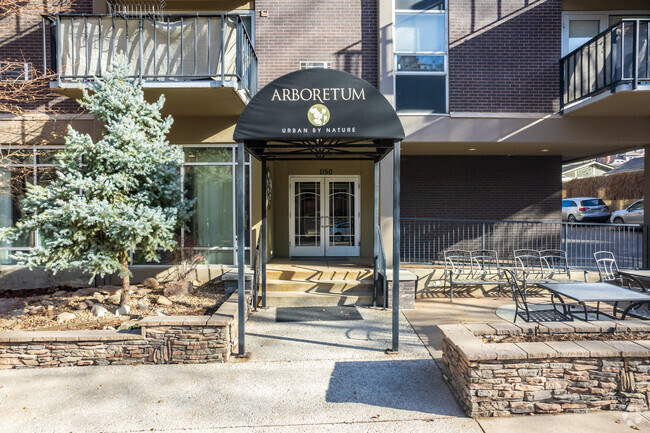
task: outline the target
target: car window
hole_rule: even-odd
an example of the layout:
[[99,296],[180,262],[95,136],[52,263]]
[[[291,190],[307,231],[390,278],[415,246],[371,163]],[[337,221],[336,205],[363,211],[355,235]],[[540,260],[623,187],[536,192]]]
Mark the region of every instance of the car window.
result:
[[629,211],[643,210],[644,208],[644,202],[642,201],[630,206]]
[[591,199],[587,200],[584,200],[581,202],[582,206],[598,206],[605,205],[605,204],[602,199]]
[[563,207],[575,207],[577,206],[575,202],[571,200],[563,200]]

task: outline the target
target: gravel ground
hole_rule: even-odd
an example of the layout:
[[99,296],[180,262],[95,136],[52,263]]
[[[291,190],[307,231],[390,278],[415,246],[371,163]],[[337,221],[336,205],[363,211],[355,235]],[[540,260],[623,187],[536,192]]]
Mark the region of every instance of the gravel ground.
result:
[[[168,315],[210,315],[226,300],[222,281],[213,281],[206,282],[194,282],[193,294],[180,297],[169,297],[170,305],[164,305],[163,287],[153,288],[146,288],[141,285],[131,285],[130,298],[127,304],[130,308],[129,315],[116,316],[121,290],[120,286],[105,286],[66,290],[57,288],[33,290],[22,292],[4,292],[0,298],[0,331],[25,330],[106,329],[117,328],[124,324],[130,326],[128,322],[147,316],[163,314]],[[91,311],[91,307],[95,304],[100,304],[108,310],[108,314],[97,318]],[[61,313],[74,313],[74,318],[63,320]]]

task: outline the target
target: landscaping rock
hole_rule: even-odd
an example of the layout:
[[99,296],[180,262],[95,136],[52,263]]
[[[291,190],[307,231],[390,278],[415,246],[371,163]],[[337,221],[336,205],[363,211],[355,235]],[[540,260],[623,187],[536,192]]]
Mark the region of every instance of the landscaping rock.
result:
[[139,322],[136,320],[129,320],[124,322],[116,329],[119,330],[128,330],[132,328],[137,325],[138,325]]
[[142,285],[146,288],[151,289],[155,289],[159,287],[160,285],[159,281],[155,278],[151,277],[145,279],[142,283]]
[[122,289],[122,287],[117,285],[101,285],[103,286],[98,286],[97,291],[101,292],[105,292],[108,294],[112,294]]
[[75,308],[78,310],[84,310],[88,308],[88,304],[85,302],[79,302],[76,306]]
[[118,308],[115,313],[116,316],[121,316],[128,315],[130,311],[130,306],[126,305],[123,305]]
[[156,302],[156,304],[166,306],[170,306],[173,304],[171,300],[164,296],[159,296]]
[[155,312],[157,316],[169,316],[169,314],[164,313],[164,309],[162,308],[158,308],[154,309],[154,314]]
[[9,317],[14,318],[14,317],[18,317],[23,315],[27,312],[24,310],[17,310],[11,313],[10,313]]
[[91,308],[91,313],[97,317],[102,317],[109,313],[109,312],[103,305],[99,304],[94,304]]
[[151,289],[142,288],[137,290],[133,293],[136,295],[141,296],[148,294],[152,292],[152,289]]
[[164,295],[167,297],[173,296],[180,297],[192,294],[193,286],[192,282],[188,281],[174,281],[165,284],[164,289]]
[[70,292],[62,290],[60,291],[54,292],[52,296],[55,297],[64,297],[69,295],[70,293]]
[[53,305],[53,302],[49,300],[42,300],[41,303],[41,305],[46,306]]
[[62,312],[64,313],[60,313],[57,317],[57,322],[61,323],[66,322],[75,318],[76,318],[75,314],[74,313],[66,312]]
[[34,315],[39,314],[45,311],[45,307],[41,306],[37,306],[33,308],[32,307],[29,311],[29,314]]
[[107,302],[114,304],[120,304],[121,296],[121,291],[120,291],[113,294],[106,299]]
[[149,307],[150,306],[150,302],[148,298],[145,296],[144,296],[138,300],[138,308],[143,309],[145,309]]
[[76,290],[73,294],[75,296],[88,296],[92,295],[97,291],[95,288],[91,287],[86,287],[88,288],[84,288]]

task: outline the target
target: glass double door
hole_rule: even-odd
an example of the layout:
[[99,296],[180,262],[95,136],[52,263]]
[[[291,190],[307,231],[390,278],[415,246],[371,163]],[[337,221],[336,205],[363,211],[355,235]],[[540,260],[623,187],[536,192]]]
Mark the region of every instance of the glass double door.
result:
[[359,177],[330,176],[326,177],[290,177],[290,231],[290,256],[359,256],[360,249],[359,228],[360,213],[359,200]]

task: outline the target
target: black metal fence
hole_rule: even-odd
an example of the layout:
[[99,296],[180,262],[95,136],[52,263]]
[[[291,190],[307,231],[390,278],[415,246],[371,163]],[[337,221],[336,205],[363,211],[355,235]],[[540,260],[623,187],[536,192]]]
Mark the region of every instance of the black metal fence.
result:
[[499,221],[411,218],[401,218],[401,259],[402,263],[444,265],[443,251],[455,249],[466,250],[488,249],[497,251],[500,261],[506,264],[513,261],[513,251],[520,249],[531,249],[535,250],[558,249],[566,251],[570,266],[585,268],[596,268],[592,253],[605,250],[613,252],[620,268],[635,269],[641,268],[643,264],[643,242],[644,230],[648,230],[649,226],[551,222]]
[[[118,55],[124,56],[129,66],[131,76],[146,81],[187,81],[205,79],[221,80],[222,87],[229,80],[237,81],[252,96],[257,92],[257,58],[251,38],[241,17],[236,14],[211,14],[140,16],[62,14],[43,18],[44,33],[49,24],[50,43],[50,57],[46,38],[43,46],[45,65],[57,73],[59,81],[76,81],[100,77],[113,63]],[[52,58],[48,65],[48,57]]]
[[613,89],[622,84],[628,84],[631,89],[636,89],[641,84],[650,84],[650,19],[625,19],[612,26],[561,59],[560,69],[561,95],[560,101],[561,109],[570,104],[595,95],[607,89]]

